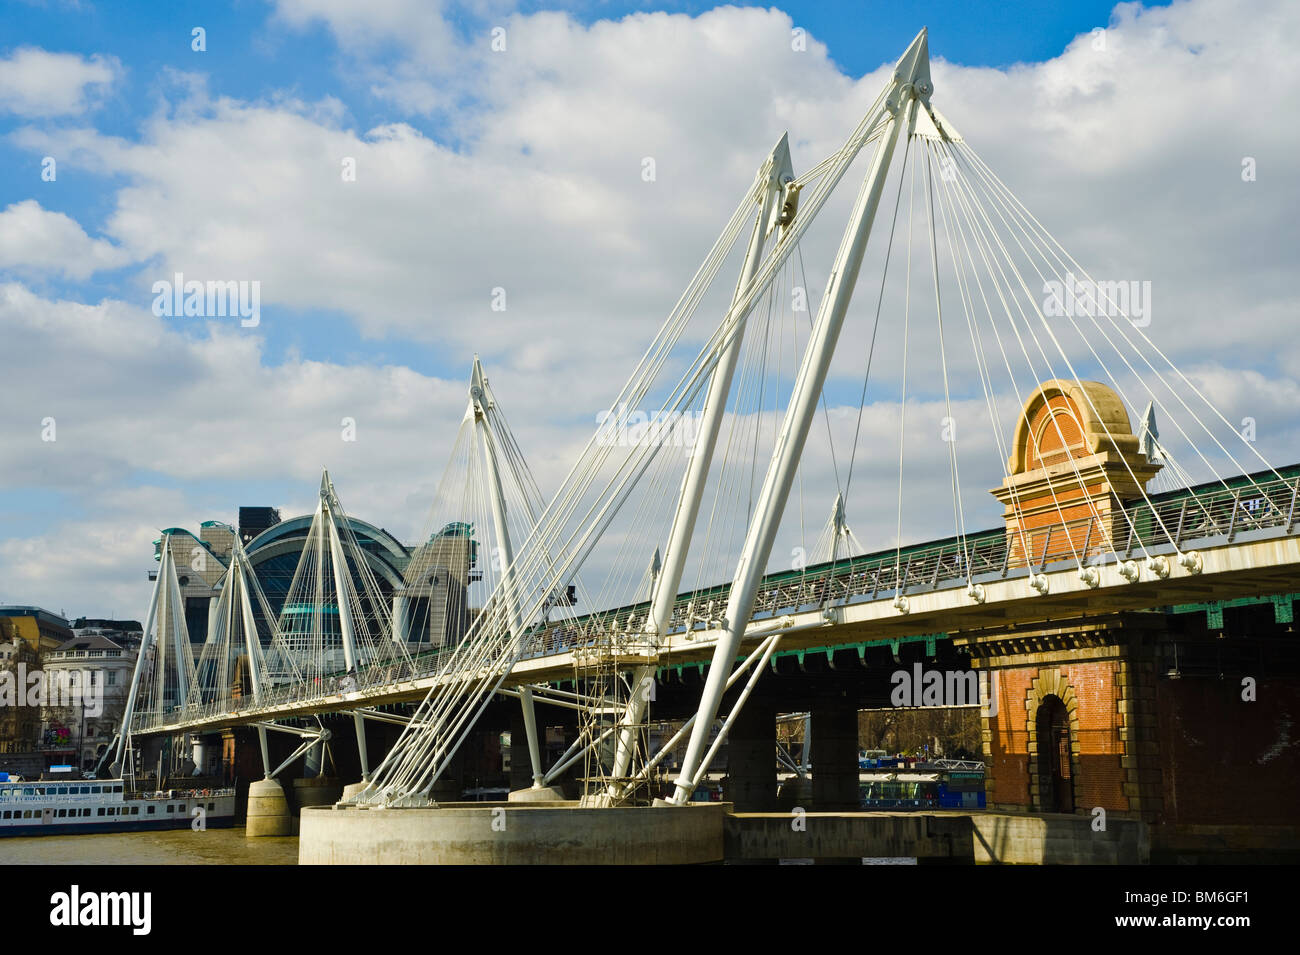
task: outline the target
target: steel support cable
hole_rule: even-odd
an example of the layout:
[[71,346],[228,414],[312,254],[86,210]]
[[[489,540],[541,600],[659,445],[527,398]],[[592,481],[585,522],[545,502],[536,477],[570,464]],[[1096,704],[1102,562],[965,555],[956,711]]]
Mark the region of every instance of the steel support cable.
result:
[[899,211],[901,207],[901,190],[906,177],[910,157],[912,137],[908,137],[904,145],[904,152],[899,174],[893,214],[886,248],[871,337],[869,345],[853,443],[844,491],[847,505],[855,463],[870,373],[874,356],[874,349],[880,324],[883,301],[883,296],[887,281]]
[[[426,698],[426,704],[431,704],[433,715],[418,721],[422,724],[427,725],[439,723],[452,704],[451,697],[455,696],[454,691],[443,695],[448,698],[444,702],[434,701],[432,690],[430,696]],[[486,644],[486,651],[488,655],[495,658],[499,664],[504,663],[506,668],[500,671],[497,681],[497,686],[518,655],[518,651],[512,656],[504,653],[503,648],[499,647],[499,641],[488,640]],[[435,739],[431,758],[436,765],[425,766],[432,775],[429,781],[430,787],[436,779],[442,768],[436,764],[443,748],[438,747]],[[456,719],[449,731],[455,733],[468,714],[468,708],[463,708],[460,717]],[[485,678],[495,675],[500,668],[499,666],[485,670]],[[414,771],[418,772],[425,763],[416,756],[415,761],[417,765]],[[485,687],[481,683],[474,688],[480,691]],[[390,753],[390,757],[400,748],[396,747]],[[387,765],[381,765],[381,770],[387,770]],[[377,770],[376,779],[381,774]],[[478,714],[474,713],[475,720]],[[481,706],[478,712],[482,712]],[[455,746],[459,747],[459,741]],[[398,739],[401,745],[402,740]],[[454,749],[450,752],[454,754]],[[508,633],[504,636],[509,637]]]
[[[427,769],[434,774],[433,778],[430,778],[430,785],[432,785],[433,779],[440,769],[435,765],[429,765],[427,760],[418,760],[417,758],[415,767],[407,769],[407,776],[412,772],[419,773],[423,769]],[[434,763],[437,763],[438,757],[441,753],[439,747],[435,746],[432,756]],[[448,707],[437,707],[438,711],[438,715],[437,719],[441,719],[441,713]],[[421,720],[425,725],[435,720]],[[387,765],[383,765],[380,770],[387,770]],[[456,724],[450,729],[455,733]],[[381,776],[381,773],[376,773],[377,778]],[[395,749],[399,747],[395,747]]]
[[[1115,375],[1111,372],[1105,361],[1093,346],[1090,340],[1079,327],[1073,316],[1066,316],[1070,321],[1071,325],[1084,341],[1096,361],[1122,399],[1127,404],[1132,404]],[[1153,515],[1165,533],[1171,544],[1174,543],[1173,537],[1169,533],[1167,528],[1159,517],[1155,512],[1155,508],[1148,495],[1143,484],[1138,480],[1126,460],[1124,460],[1125,466],[1138,489],[1141,495],[1143,501],[1152,511]],[[1114,349],[1117,354],[1137,380],[1141,383],[1141,377],[1129,362],[1122,349],[1118,348],[1107,333],[1104,327],[1097,325],[1097,329],[1110,347]],[[1028,261],[1034,265],[1035,270],[1038,274],[1040,279],[1045,279],[1044,275],[1034,262],[1034,258],[1023,247],[1017,238],[1017,244],[1021,246],[1021,250],[1026,256]],[[1035,240],[1027,231],[1022,232],[1030,241],[1033,245],[1036,252],[1043,257],[1045,263],[1047,258],[1042,249]],[[1195,446],[1191,439],[1181,427],[1176,418],[1170,417],[1174,424],[1193,447]],[[999,211],[999,216],[1008,227],[1009,234],[1016,235],[1016,233],[1006,221],[1005,217]],[[1106,430],[1107,437],[1114,443],[1113,437],[1110,433],[1108,428],[1103,421],[1103,426]],[[1148,386],[1147,390],[1152,396],[1154,400],[1159,401]],[[1003,209],[1007,208],[1005,204],[993,197]],[[1095,407],[1093,407],[1094,414],[1097,414],[1100,421],[1100,416]],[[1093,404],[1090,396],[1088,399],[1090,407]],[[1064,351],[1057,341],[1058,350]],[[1204,509],[1204,505],[1198,500],[1197,503]],[[1053,269],[1052,274],[1059,276]],[[1203,423],[1198,420],[1202,427],[1205,427]],[[1050,262],[1047,267],[1051,270]],[[1162,412],[1164,409],[1163,404],[1161,404]],[[1204,462],[1209,465],[1208,459]],[[1205,460],[1204,455],[1201,455],[1203,460]],[[1046,324],[1046,318],[1042,319]],[[992,192],[988,194],[992,197]],[[1223,487],[1227,487],[1226,482]],[[1208,510],[1206,513],[1208,518]]]
[[903,354],[900,399],[897,499],[896,547],[894,580],[896,591],[895,601],[897,605],[904,595],[906,581],[901,580],[901,533],[903,502],[903,483],[906,432],[905,428],[910,325],[911,259],[912,255],[915,190],[915,166],[913,164],[909,184],[909,211],[905,283]]
[[[768,257],[766,267],[750,281],[747,291],[731,308],[711,340],[705,347],[704,353],[721,346],[720,338],[729,341],[739,322],[748,311],[754,299],[770,282],[775,271],[784,260],[793,243],[812,220],[842,177],[856,152],[856,148],[843,155],[828,174],[819,181],[817,188],[805,203],[803,214],[798,217],[783,237],[781,245]],[[881,100],[879,96],[868,119],[878,111]],[[709,362],[710,369],[715,362]]]
[[[762,284],[758,282],[751,282],[750,291],[747,298],[752,298],[757,287]],[[734,323],[724,322],[723,329],[717,334],[721,334],[724,331],[735,332],[731,327]],[[775,270],[775,263],[768,262],[767,276],[769,279],[771,275]],[[815,195],[813,200],[817,200],[816,205],[825,200]],[[811,216],[815,209],[805,209],[806,215]],[[805,218],[802,223],[797,222],[797,226],[803,226],[809,219]],[[784,256],[779,256],[779,258],[784,258]],[[733,313],[737,310],[733,308]],[[760,277],[756,276],[756,279]]]
[[[1110,347],[1114,349],[1136,380],[1145,387],[1147,392],[1153,401],[1173,424],[1174,426],[1207,466],[1216,479],[1226,490],[1230,490],[1227,484],[1222,478],[1218,476],[1217,471],[1214,467],[1200,450],[1195,441],[1193,441],[1181,424],[1178,418],[1170,413],[1160,398],[1149,385],[1146,385],[1141,374],[1136,370],[1128,359],[1123,350],[1116,346],[1104,327],[1099,322],[1095,326]],[[1217,439],[1211,430],[1177,393],[1163,377],[1150,361],[1143,355],[1144,360],[1153,373],[1157,375],[1161,382],[1179,401],[1196,422],[1211,438],[1219,447],[1238,470],[1243,471],[1245,470]],[[1082,331],[1078,329],[1077,323],[1075,323],[1073,316],[1066,316],[1070,318],[1071,323],[1084,339],[1097,361],[1101,365],[1117,388],[1122,391],[1116,379],[1109,371],[1106,367],[1104,362],[1093,347],[1087,337],[1082,335]],[[1039,243],[1040,240],[1032,236],[1027,228],[1022,227],[1025,235],[1034,245],[1036,252],[1037,250],[1046,262],[1048,256],[1041,250],[1045,250],[1051,251],[1049,246],[1044,242],[1040,248]],[[1132,341],[1124,332],[1122,326],[1117,323],[1112,316],[1107,316],[1120,332],[1121,336],[1125,339],[1125,344],[1141,355],[1141,350],[1135,347]],[[1142,492],[1144,502],[1150,507],[1153,507],[1145,490],[1139,483],[1139,488]],[[1000,205],[1004,208],[1010,209],[1014,213],[1014,209],[1007,204],[1004,200],[998,199]],[[1052,252],[1053,257],[1057,259],[1058,264],[1064,267],[1066,265],[1055,252]],[[1251,479],[1257,490],[1263,492],[1259,485]],[[994,195],[992,186],[991,184],[986,187],[990,190],[990,195]],[[1208,405],[1208,400],[1201,396],[1202,400],[1206,400]],[[1060,275],[1053,270],[1053,274]],[[1076,262],[1073,266],[1078,267]],[[1167,529],[1162,527],[1168,534]],[[1095,282],[1093,284],[1099,289]],[[972,156],[976,155],[972,151]],[[1089,276],[1088,281],[1092,281]],[[1211,404],[1211,409],[1215,410]],[[1200,504],[1199,499],[1196,503]],[[1049,263],[1049,269],[1052,269]],[[1202,508],[1205,506],[1201,504]]]
[[660,524],[651,513],[652,508],[661,507],[670,499],[669,489],[673,486],[668,470],[673,456],[664,452],[652,456],[653,466],[645,491],[640,494],[632,518],[623,534],[618,555],[611,561],[604,587],[598,592],[601,605],[619,602],[636,604],[635,592],[629,593],[631,574],[644,575],[648,567],[649,556],[655,542],[652,529]]
[[[829,194],[829,189],[833,187],[838,180],[838,176],[831,175],[826,179],[835,181],[828,182],[824,180],[821,185],[826,186],[822,198],[824,203],[824,197]],[[757,289],[761,286],[761,282],[750,282],[750,289],[746,299],[752,300]],[[733,308],[728,314],[728,320],[732,315],[737,314],[743,315],[749,304],[748,300],[747,302],[743,303],[740,309]],[[766,278],[769,278],[774,270],[774,262],[769,262]],[[577,482],[579,485],[579,492],[591,482],[581,480]],[[803,223],[796,223],[796,232],[801,226],[805,226],[808,219],[805,219]],[[733,320],[732,322],[724,322],[724,326],[735,324]],[[772,259],[775,260],[782,257],[773,255]],[[629,389],[625,388],[624,393],[625,395],[629,393]],[[557,509],[557,513],[563,513],[563,509]],[[574,535],[569,538],[571,543],[573,539]],[[838,170],[840,175],[842,176],[842,170]],[[592,442],[589,442],[588,448],[591,447]],[[555,503],[553,500],[552,507],[555,507]],[[634,394],[637,389],[633,389]],[[815,194],[814,199],[818,198]],[[575,466],[575,471],[578,469]],[[643,467],[641,470],[643,473]]]
[[[695,582],[697,591],[703,586],[705,573],[721,555],[722,548],[732,544],[737,508],[740,462],[736,460],[748,445],[747,435],[752,422],[754,434],[753,454],[757,455],[758,428],[762,413],[762,397],[771,340],[773,306],[778,294],[775,283],[769,288],[763,318],[755,333],[748,334],[742,359],[739,379],[731,401],[732,412],[720,463],[712,467],[715,474],[714,491],[702,541],[697,553]],[[721,528],[715,536],[715,525]]]
[[[1039,384],[1054,375],[1050,362],[1037,339],[1002,265],[1002,260],[994,251],[994,241],[998,243],[1009,269],[1020,278],[1005,248],[999,241],[992,224],[964,177],[959,177],[956,192],[968,220],[973,227],[971,231],[1010,327],[1020,347],[1032,379]],[[1065,455],[1070,464],[1084,500],[1096,517],[1076,460],[1065,438],[1056,415],[1048,414]],[[1048,369],[1048,378],[1038,373],[1007,299],[1008,292]],[[1019,388],[990,310],[990,324],[1003,355],[1014,390]],[[1053,483],[1049,482],[1048,489],[1062,526],[1069,526]],[[1036,456],[1041,459],[1041,450],[1031,422],[1025,420],[1026,431]],[[1083,564],[1071,534],[1067,533],[1066,540],[1077,566],[1082,570]],[[1033,554],[1025,553],[1026,564],[1031,564]],[[1023,409],[1018,416],[1023,417]]]
[[[768,383],[773,355],[779,360],[783,352],[779,339],[783,331],[777,303],[783,300],[783,274],[770,285],[762,320],[756,333],[750,336],[743,363],[741,379],[732,401],[733,415],[718,474],[707,527],[696,571],[696,591],[712,585],[725,574],[725,569],[737,547],[737,527],[745,527],[753,489],[755,460],[759,457]],[[743,515],[739,505],[742,500],[746,502]],[[742,482],[747,482],[747,489],[742,493]]]
[[[799,535],[800,545],[805,548],[805,556],[807,543],[805,525],[804,479],[801,454],[795,469],[795,476],[798,483],[799,517]],[[799,345],[799,323],[792,313],[790,323],[796,346],[792,352],[792,382],[791,391],[793,395],[794,383],[798,374],[798,368],[795,364],[795,356],[804,353]],[[808,561],[804,560],[800,572],[801,587],[807,577]],[[788,410],[790,403],[789,397],[785,403]],[[813,331],[810,325],[810,342],[812,337]]]
[[[668,319],[613,405],[611,410],[626,408],[639,401],[650,381],[683,331],[686,321],[696,308],[705,288],[711,284],[724,257],[723,252],[729,252],[740,233],[740,228],[751,210],[755,190],[759,180],[756,176],[755,184],[746,194],[729,224]],[[610,456],[599,447],[600,431],[591,438],[556,496],[538,520],[536,532],[541,543],[539,548],[524,548],[525,554],[537,549],[548,550],[550,536],[558,531],[560,524],[571,515],[579,496],[589,487],[595,471]],[[626,426],[626,422],[615,419],[613,427]]]
[[958,462],[957,464],[955,422],[952,415],[949,380],[944,337],[942,304],[941,300],[936,227],[934,215],[931,154],[926,148],[926,169],[923,181],[925,192],[933,278],[946,414],[952,431],[949,442],[950,474],[954,508],[954,520],[964,563],[966,564],[968,585],[971,577],[966,540],[964,513],[960,499]]
[[[1072,378],[1080,387],[1080,391],[1105,431],[1107,439],[1110,441],[1112,447],[1118,448],[1113,436],[1110,431],[1109,427],[1096,407],[1091,397],[1086,390],[1082,388],[1082,382],[1062,345],[1047,321],[1046,317],[1042,313],[1024,281],[1023,277],[1013,263],[1010,266],[1017,279],[1020,284],[1025,297],[1029,300],[1047,335],[1052,342],[1056,347],[1062,358],[1064,360]],[[1149,506],[1150,502],[1143,487],[1142,483],[1138,481],[1127,460],[1123,455],[1120,455],[1121,460],[1136,486],[1138,487],[1143,499]],[[1178,547],[1174,540],[1173,535],[1169,533],[1168,529],[1154,508],[1152,508],[1152,515],[1171,544],[1178,550]],[[1012,235],[1023,253],[1027,254],[1015,233],[999,211],[999,217],[1003,219],[1003,224],[1008,227],[1008,232]],[[1134,536],[1138,536],[1131,517],[1125,508],[1121,505],[1120,510],[1125,516],[1125,520],[1129,523],[1130,529],[1133,532]],[[1000,237],[997,238],[1001,248],[1010,265],[1011,261],[1011,257],[1009,252],[1001,241]],[[1088,492],[1085,484],[1080,474],[1079,481],[1082,492],[1085,497],[1088,497]],[[1043,347],[1039,344],[1037,336],[1033,331],[1031,325],[1030,332],[1041,352]],[[1150,559],[1150,554],[1144,543],[1143,550]],[[1118,383],[1110,375],[1112,383],[1119,389]],[[1063,435],[1061,438],[1063,445],[1065,445]],[[1073,462],[1073,455],[1069,455],[1072,462]],[[1039,272],[1039,278],[1043,277],[1041,272]],[[1032,256],[1029,260],[1033,265]],[[1075,468],[1077,474],[1078,470],[1076,463]],[[1095,512],[1095,507],[1090,508]],[[1044,360],[1046,360],[1046,356],[1044,352]],[[1052,415],[1054,421],[1056,416]],[[1038,271],[1036,264],[1035,271]]]
[[[970,197],[975,208],[981,212],[989,229],[985,242],[991,250],[993,242],[997,243],[1002,255],[1000,260],[995,254],[994,261],[998,263],[998,273],[1006,284],[1012,300],[1025,323],[1026,328],[1048,370],[1048,378],[1055,378],[1056,374],[1046,353],[1039,341],[1033,326],[1015,294],[1013,287],[1001,265],[1002,260],[1006,261],[1007,267],[1015,277],[1025,295],[1032,300],[1016,265],[976,197],[971,193]],[[1099,520],[1100,516],[1092,502],[1083,478],[1074,455],[1070,450],[1056,415],[1049,414],[1049,420],[1055,430],[1067,459],[1071,465],[1081,496],[1094,520]],[[1013,320],[1009,309],[1007,309],[1009,323],[1015,333],[1033,377],[1039,383],[1048,379],[1038,374],[1019,330]],[[1049,484],[1055,506],[1063,526],[1069,528],[1069,523],[1065,516],[1054,486]],[[1073,535],[1067,531],[1066,539],[1076,563],[1082,572],[1083,560],[1074,544]],[[1041,451],[1031,427],[1026,430],[1034,445],[1035,454],[1041,458]],[[1074,376],[1076,383],[1078,378]],[[1027,559],[1033,555],[1027,555]]]
[[[1183,381],[1229,429],[1235,431],[1232,425],[1213,403],[1208,400],[1204,395],[1146,334],[1141,328],[1135,325],[1129,319],[1129,324],[1134,328],[1146,343],[1150,345],[1156,353]],[[1034,224],[1069,261],[1072,267],[1077,268],[1086,279],[1096,285],[1090,274],[1078,264],[1042,224],[1016,199],[1016,204],[1023,210],[1023,214]],[[971,149],[971,154],[980,167],[985,170],[992,179],[1004,193],[1015,200],[1014,196],[997,177]],[[1285,480],[1252,444],[1246,443],[1268,470],[1272,471],[1278,480]],[[1220,444],[1220,447],[1233,463],[1244,474],[1245,470]],[[1127,343],[1131,345],[1121,325],[1112,318],[1112,322],[1125,338]],[[1155,367],[1147,359],[1148,365],[1155,374],[1169,387]],[[1170,392],[1180,398],[1180,402],[1191,413],[1191,409],[1183,402],[1177,392],[1170,388]],[[1127,320],[1128,316],[1121,311],[1121,315]],[[1209,432],[1212,438],[1214,433]],[[1112,299],[1111,304],[1115,304]],[[1140,350],[1135,349],[1141,354]]]
[[[829,449],[838,493],[844,493],[844,487],[840,479],[838,464],[834,449],[834,441],[830,423],[824,388],[819,400],[820,401],[827,432]],[[798,253],[798,258],[801,278],[808,302],[808,322],[811,335],[813,323],[813,316],[817,310],[814,304],[812,295],[808,285],[800,247]]]
[[[982,390],[989,413],[1002,472],[1005,479],[1011,476],[1005,431],[994,395],[994,387],[982,335],[979,328],[975,305],[965,262],[980,291],[981,297],[992,321],[991,306],[983,289],[965,233],[957,216],[951,187],[944,185],[941,175],[940,198],[940,211],[959,289],[964,313],[971,338],[972,349],[980,374]],[[1030,553],[1024,522],[1016,522],[1024,553]],[[1007,482],[1016,513],[1022,513],[1018,492],[1013,483]],[[953,231],[957,232],[965,258],[961,255],[953,238]],[[950,209],[952,221],[951,231],[949,225]]]

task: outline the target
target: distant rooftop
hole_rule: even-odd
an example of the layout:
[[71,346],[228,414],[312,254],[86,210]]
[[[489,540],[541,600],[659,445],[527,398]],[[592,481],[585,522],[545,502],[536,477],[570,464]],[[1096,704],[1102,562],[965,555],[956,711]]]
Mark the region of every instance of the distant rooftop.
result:
[[39,607],[20,605],[6,605],[0,607],[0,617],[32,617],[70,629],[70,623],[60,615]]
[[128,633],[144,631],[142,625],[138,620],[121,620],[102,618],[89,618],[81,617],[74,620],[70,627],[75,631],[85,629],[94,629],[110,631],[119,631]]
[[56,648],[57,652],[84,650],[115,649],[123,649],[119,644],[101,634],[95,633],[89,633],[76,636],[72,639],[65,642]]

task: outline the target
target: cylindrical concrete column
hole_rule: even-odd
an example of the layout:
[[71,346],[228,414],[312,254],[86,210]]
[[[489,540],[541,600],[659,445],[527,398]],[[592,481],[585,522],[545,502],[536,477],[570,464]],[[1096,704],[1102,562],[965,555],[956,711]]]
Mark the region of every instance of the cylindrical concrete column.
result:
[[812,707],[812,796],[813,808],[818,811],[850,811],[859,809],[858,725],[857,710],[853,704],[844,700]]
[[755,696],[747,702],[733,724],[727,738],[727,773],[724,797],[734,803],[737,811],[746,812],[774,811],[777,807],[777,794],[775,705]]
[[288,802],[283,788],[279,782],[273,779],[262,779],[251,784],[249,791],[246,827],[246,837],[275,836],[291,835],[291,819]]

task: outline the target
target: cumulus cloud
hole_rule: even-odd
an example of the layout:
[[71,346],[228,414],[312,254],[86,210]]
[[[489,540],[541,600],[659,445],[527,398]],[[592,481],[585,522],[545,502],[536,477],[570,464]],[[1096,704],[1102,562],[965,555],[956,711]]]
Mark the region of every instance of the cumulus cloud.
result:
[[[145,483],[142,472],[191,489],[158,524],[192,524],[241,503],[204,485],[256,474],[302,488],[305,509],[320,464],[340,469],[339,491],[366,518],[415,530],[464,404],[464,381],[434,379],[401,367],[267,359],[258,338],[218,323],[195,334],[149,314],[150,283],[180,270],[187,278],[260,280],[265,325],[313,309],[339,312],[366,337],[435,344],[451,367],[480,352],[546,491],[554,489],[779,135],[789,129],[797,173],[835,149],[878,93],[889,65],[857,79],[843,75],[815,39],[803,53],[790,50],[790,17],[778,10],[722,8],[693,17],[655,13],[584,25],[563,14],[478,10],[469,36],[451,26],[447,9],[393,0],[368,5],[365,19],[333,0],[282,0],[276,17],[293,30],[323,23],[338,40],[340,84],[375,95],[384,121],[357,129],[336,101],[238,100],[197,92],[150,119],[133,138],[106,135],[93,128],[19,130],[13,141],[120,180],[100,240],[69,221],[56,245],[146,263],[131,291],[94,305],[44,299],[19,284],[6,288],[0,311],[17,353],[47,356],[23,371],[21,415],[1,423],[0,481],[14,489],[37,477],[72,494]],[[1287,54],[1300,40],[1300,20],[1285,3],[1193,2],[1163,8],[1120,5],[1100,47],[1085,34],[1048,62],[987,70],[944,61],[942,30],[931,34],[937,104],[1016,194],[1096,277],[1152,282],[1155,303],[1148,334],[1224,410],[1224,443],[1243,417],[1259,418],[1259,449],[1278,464],[1295,457],[1296,307],[1291,211],[1300,204],[1295,128],[1277,120],[1300,107],[1300,79]],[[855,480],[849,518],[868,547],[893,541],[897,472],[898,360],[879,358],[863,429],[871,457]],[[914,338],[910,369],[915,406],[908,493],[947,503],[937,342]],[[962,465],[976,526],[998,519],[985,490],[1000,480],[1000,456],[979,420],[984,403],[972,358],[953,341],[954,409],[976,463]],[[861,382],[876,297],[864,278],[844,332],[831,384],[843,391]],[[802,248],[811,292],[823,285],[862,163]],[[835,478],[824,461],[809,467],[807,515],[821,524]],[[904,538],[950,533],[951,507],[910,510]],[[900,355],[900,311],[888,299],[877,355]],[[829,408],[836,442],[851,443],[857,408]],[[337,438],[340,417],[356,416],[362,436],[353,459]],[[1014,387],[1003,377],[997,400],[1012,415],[1030,382],[1023,374]],[[60,448],[41,446],[38,423],[58,414]],[[1143,365],[1120,380],[1140,415]],[[731,263],[721,298],[706,303],[706,324],[730,295]],[[85,371],[54,386],[53,363]],[[491,50],[488,28],[505,28],[506,50]],[[436,136],[418,118],[440,114]],[[27,209],[53,230],[53,212]],[[1259,169],[1254,181],[1241,176],[1247,158]]]
[[84,113],[106,95],[122,74],[121,62],[115,57],[96,54],[88,57],[70,53],[56,53],[33,47],[21,47],[0,60],[0,113],[8,112],[24,118],[73,116]]
[[123,250],[104,240],[90,238],[76,221],[64,214],[44,209],[36,200],[26,200],[12,204],[0,214],[0,268],[52,273],[83,280],[98,271],[120,267],[130,259]]

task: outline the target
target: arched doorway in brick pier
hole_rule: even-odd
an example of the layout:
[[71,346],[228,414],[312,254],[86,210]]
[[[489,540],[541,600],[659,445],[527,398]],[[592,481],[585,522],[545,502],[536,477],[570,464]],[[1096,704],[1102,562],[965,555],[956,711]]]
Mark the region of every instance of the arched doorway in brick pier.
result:
[[1042,698],[1035,717],[1037,744],[1038,805],[1041,812],[1074,813],[1074,776],[1072,764],[1070,721],[1066,706],[1060,697],[1053,694]]
[[1026,700],[1029,760],[1030,805],[1038,812],[1075,812],[1075,795],[1079,790],[1079,750],[1078,699],[1066,673],[1056,667],[1044,667],[1039,670],[1029,689]]

